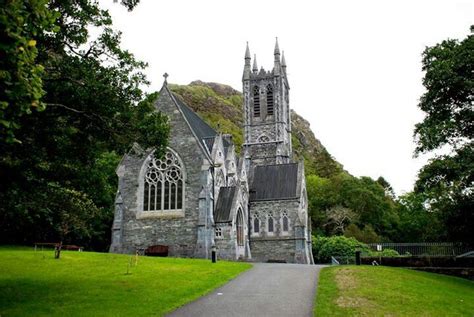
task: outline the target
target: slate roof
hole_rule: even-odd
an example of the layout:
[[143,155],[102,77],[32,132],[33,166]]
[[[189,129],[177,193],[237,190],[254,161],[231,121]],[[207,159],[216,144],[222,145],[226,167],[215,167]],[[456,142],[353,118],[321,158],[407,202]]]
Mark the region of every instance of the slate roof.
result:
[[256,166],[254,170],[253,179],[250,189],[250,200],[253,201],[261,200],[280,199],[294,198],[298,196],[297,190],[298,167],[298,163],[291,163],[287,164],[283,164],[260,166]]
[[206,147],[209,153],[213,152],[212,151],[212,150],[214,143],[215,138],[213,137],[205,137],[207,138],[203,138],[202,140]]
[[174,100],[175,99],[178,106],[180,108],[194,133],[195,133],[199,140],[202,140],[211,137],[215,137],[218,133],[213,129],[206,123],[190,108],[173,93]]
[[231,222],[232,220],[231,210],[233,201],[236,193],[236,187],[221,187],[220,189],[215,211],[215,222]]
[[[174,99],[177,105],[181,110],[189,124],[191,128],[194,132],[199,140],[204,143],[210,154],[211,153],[215,138],[219,134],[202,119],[188,106],[175,94],[173,94]],[[231,144],[225,139],[223,141],[225,156],[227,156],[227,150]]]

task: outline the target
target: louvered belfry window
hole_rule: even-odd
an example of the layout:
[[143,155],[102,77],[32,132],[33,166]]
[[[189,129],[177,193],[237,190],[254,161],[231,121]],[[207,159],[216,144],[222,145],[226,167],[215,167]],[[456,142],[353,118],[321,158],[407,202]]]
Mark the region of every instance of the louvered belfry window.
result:
[[274,113],[274,104],[273,87],[270,85],[268,85],[266,91],[267,112],[267,115],[273,115]]
[[253,103],[254,117],[260,117],[260,90],[258,86],[255,86],[253,90]]
[[176,155],[169,150],[162,159],[157,159],[152,153],[152,156],[148,163],[144,179],[143,211],[157,211],[180,210],[183,208],[184,188],[184,183],[182,167]]

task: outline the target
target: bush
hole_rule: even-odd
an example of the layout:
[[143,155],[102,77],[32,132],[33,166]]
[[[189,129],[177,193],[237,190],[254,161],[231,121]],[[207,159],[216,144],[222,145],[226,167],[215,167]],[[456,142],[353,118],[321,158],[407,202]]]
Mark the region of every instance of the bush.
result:
[[344,232],[344,236],[348,237],[352,237],[359,241],[366,243],[374,243],[378,242],[382,240],[380,236],[379,237],[373,228],[370,224],[363,226],[365,227],[361,230],[356,224],[352,223],[346,228]]
[[360,242],[353,238],[349,238],[342,236],[334,236],[332,237],[313,237],[313,255],[316,263],[329,263],[331,259],[331,256],[355,256],[355,251],[358,250],[362,251],[362,253],[370,253],[369,247],[365,244]]
[[400,255],[396,250],[390,249],[383,249],[383,251],[370,251],[368,255],[371,256],[389,257],[399,257]]

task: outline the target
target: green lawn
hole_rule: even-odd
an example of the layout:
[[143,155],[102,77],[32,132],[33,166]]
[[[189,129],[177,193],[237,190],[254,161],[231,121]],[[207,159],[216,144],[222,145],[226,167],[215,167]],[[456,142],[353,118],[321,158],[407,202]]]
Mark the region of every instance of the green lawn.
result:
[[[251,266],[250,264],[223,261],[213,264],[206,260],[166,258],[139,257],[136,267],[134,256],[86,252],[63,251],[59,260],[53,259],[53,251],[38,251],[8,248],[0,248],[0,316],[159,316],[201,296],[223,284]],[[131,257],[132,263],[130,274],[126,274]]]
[[320,274],[314,316],[474,316],[474,282],[454,277],[399,268],[366,266],[336,266],[323,269]]

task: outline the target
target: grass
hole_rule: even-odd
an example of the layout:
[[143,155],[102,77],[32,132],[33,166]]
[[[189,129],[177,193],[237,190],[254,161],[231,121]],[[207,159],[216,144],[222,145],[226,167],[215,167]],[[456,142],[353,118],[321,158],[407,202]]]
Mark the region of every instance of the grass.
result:
[[474,316],[474,282],[454,277],[405,269],[401,268],[364,266],[337,266],[325,268],[321,271],[314,313],[315,316]]
[[[139,257],[135,266],[135,257],[124,255],[70,251],[63,251],[59,260],[53,259],[53,251],[37,251],[12,248],[0,248],[0,316],[160,316],[211,291],[251,267],[251,264],[221,261],[213,265],[209,260]],[[126,274],[130,259],[132,264],[128,274]]]

